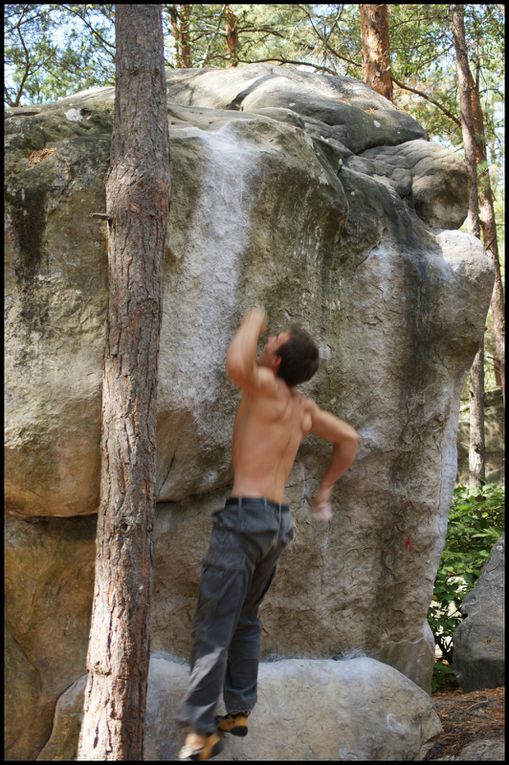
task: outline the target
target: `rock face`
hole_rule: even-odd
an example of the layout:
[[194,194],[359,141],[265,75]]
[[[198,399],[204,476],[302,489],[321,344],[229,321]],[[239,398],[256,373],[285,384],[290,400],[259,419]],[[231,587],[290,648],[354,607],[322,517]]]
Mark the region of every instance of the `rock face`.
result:
[[[259,701],[249,720],[249,734],[244,740],[224,735],[224,749],[219,758],[224,761],[321,761],[407,761],[422,760],[442,728],[429,696],[396,670],[369,658],[358,658],[348,661],[316,660],[287,660],[261,663],[259,677]],[[174,724],[177,707],[184,693],[188,677],[187,667],[167,657],[152,656],[150,666],[144,756],[147,761],[175,761],[186,734]],[[75,759],[79,732],[86,675],[71,686],[58,701],[52,735],[40,754],[38,760]]]
[[96,523],[94,517],[72,518],[39,518],[30,519],[6,518],[5,553],[5,578],[4,582],[6,634],[5,645],[5,755],[8,759],[33,760],[48,739],[51,728],[56,698],[85,670],[94,576]]
[[457,756],[457,761],[505,761],[505,743],[503,739],[482,739],[465,746]]
[[474,588],[464,599],[461,608],[464,619],[457,627],[453,636],[453,667],[462,690],[468,692],[479,689],[499,687],[505,685],[505,638],[504,634],[505,574],[505,535],[503,534],[494,546],[489,559],[483,568]]
[[[238,394],[226,378],[224,366],[227,345],[245,310],[258,302],[267,308],[270,328],[279,330],[294,321],[303,323],[319,342],[323,365],[303,391],[359,430],[362,443],[355,463],[334,489],[334,520],[325,528],[313,525],[308,504],[329,459],[330,447],[311,436],[302,445],[287,488],[297,531],[263,609],[264,657],[331,659],[357,649],[398,669],[423,688],[430,689],[434,647],[426,617],[445,534],[456,469],[456,436],[460,391],[482,334],[493,283],[493,269],[478,239],[455,230],[467,215],[467,171],[457,156],[430,142],[421,126],[360,82],[256,64],[227,70],[185,70],[167,74],[173,186],[167,240],[158,397],[158,500],[154,561],[153,648],[187,658],[200,563],[207,546],[211,512],[221,506],[231,485],[230,438]],[[12,613],[31,614],[33,593],[55,585],[63,558],[71,572],[75,561],[62,545],[54,550],[58,565],[29,555],[41,529],[61,524],[60,534],[73,536],[86,526],[87,556],[94,556],[90,529],[98,506],[101,380],[107,298],[106,224],[89,214],[103,211],[114,93],[108,88],[79,94],[50,106],[8,110],[6,125],[6,359],[5,502],[20,561],[27,555],[34,589],[17,587],[16,573],[9,577]],[[14,618],[9,619],[9,634],[19,667],[17,689],[49,706],[70,682],[52,674],[49,650]],[[37,745],[13,736],[10,745],[14,759],[37,756]],[[65,616],[57,606],[54,651],[66,654]],[[76,666],[74,679],[82,672],[88,623],[81,615]],[[92,595],[71,577],[65,583],[85,610]],[[38,742],[48,735],[46,710]],[[21,712],[16,726],[29,728]],[[52,685],[34,683],[46,674]]]

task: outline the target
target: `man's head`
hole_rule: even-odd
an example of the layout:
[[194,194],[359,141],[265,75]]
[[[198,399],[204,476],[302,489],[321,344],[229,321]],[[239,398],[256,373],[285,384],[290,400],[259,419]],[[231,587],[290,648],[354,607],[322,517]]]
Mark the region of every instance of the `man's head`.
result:
[[260,365],[268,367],[290,387],[294,386],[307,381],[315,374],[319,365],[319,353],[316,345],[308,332],[298,325],[292,325],[291,327],[278,335],[269,337],[258,361]]

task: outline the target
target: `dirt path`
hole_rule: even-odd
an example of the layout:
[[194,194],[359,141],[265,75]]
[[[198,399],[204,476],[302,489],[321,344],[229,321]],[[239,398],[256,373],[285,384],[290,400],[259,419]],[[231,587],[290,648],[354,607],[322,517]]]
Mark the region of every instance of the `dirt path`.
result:
[[[505,734],[505,687],[464,693],[459,690],[444,691],[433,694],[433,700],[444,729],[442,733],[426,756],[426,760],[455,759],[462,749],[469,744],[487,739],[496,739],[503,742]],[[494,758],[488,757],[481,757],[488,760]]]

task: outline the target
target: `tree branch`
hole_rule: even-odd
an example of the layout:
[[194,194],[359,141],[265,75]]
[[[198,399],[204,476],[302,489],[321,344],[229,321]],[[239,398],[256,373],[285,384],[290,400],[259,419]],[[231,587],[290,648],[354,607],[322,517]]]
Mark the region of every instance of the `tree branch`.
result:
[[239,58],[239,63],[264,63],[273,62],[281,64],[279,65],[290,64],[300,66],[312,67],[317,70],[327,72],[333,76],[337,76],[337,72],[328,68],[328,67],[317,64],[304,61],[299,61],[281,58],[271,57],[271,58],[252,60],[244,60]]
[[77,11],[75,7],[66,5],[61,5],[60,7],[69,12],[73,14],[78,16],[82,21],[91,31],[105,47],[110,49],[109,53],[114,57],[115,55],[115,45],[110,43],[104,38],[102,36],[82,14]]
[[452,120],[455,124],[461,128],[461,120],[452,113],[444,106],[438,102],[433,99],[423,92],[404,84],[396,79],[393,75],[392,79],[395,84],[402,89],[412,92],[433,104]]

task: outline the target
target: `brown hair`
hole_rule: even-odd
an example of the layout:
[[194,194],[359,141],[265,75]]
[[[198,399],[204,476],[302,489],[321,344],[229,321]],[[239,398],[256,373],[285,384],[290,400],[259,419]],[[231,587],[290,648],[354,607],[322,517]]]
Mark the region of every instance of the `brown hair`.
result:
[[314,375],[318,368],[319,364],[319,351],[314,341],[307,331],[298,325],[292,325],[290,328],[291,335],[289,340],[278,349],[277,353],[281,358],[281,362],[277,372],[277,376],[283,379],[289,387],[291,387],[307,381]]

